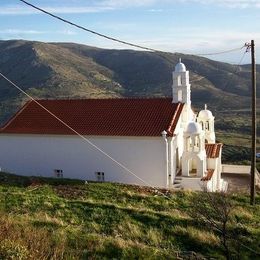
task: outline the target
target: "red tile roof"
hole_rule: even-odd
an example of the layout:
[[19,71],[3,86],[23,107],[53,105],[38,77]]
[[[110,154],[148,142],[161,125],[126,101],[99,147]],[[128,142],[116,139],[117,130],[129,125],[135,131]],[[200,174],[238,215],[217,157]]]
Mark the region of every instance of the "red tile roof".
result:
[[221,143],[218,143],[214,144],[206,144],[205,146],[207,158],[218,158],[220,154],[220,150],[221,150],[223,144]]
[[[173,104],[171,98],[156,98],[136,99],[130,98],[128,99],[95,99],[73,100],[36,100],[42,105],[82,135],[96,135],[119,136],[160,136],[162,131],[166,130],[170,136],[172,136],[184,105],[180,103]],[[76,134],[69,129],[43,109],[35,101],[28,101],[25,105],[0,131],[0,133],[37,134],[48,134],[71,135]]]

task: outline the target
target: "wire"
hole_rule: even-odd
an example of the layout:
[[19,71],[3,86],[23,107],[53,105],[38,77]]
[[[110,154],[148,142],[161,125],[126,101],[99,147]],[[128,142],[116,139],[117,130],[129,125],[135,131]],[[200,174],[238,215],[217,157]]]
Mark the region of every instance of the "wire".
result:
[[21,92],[43,109],[61,123],[89,144],[101,153],[111,160],[120,167],[129,173],[134,176],[138,179],[143,183],[148,186],[152,188],[157,192],[161,194],[168,199],[169,199],[165,194],[159,191],[152,185],[148,182],[144,180],[137,175],[132,171],[124,165],[115,159],[99,147],[92,142],[87,138],[78,132],[57,116],[44,106],[36,100],[29,94],[26,92],[20,87],[9,79],[3,74],[0,71],[0,76],[1,76],[12,85]]
[[208,56],[219,55],[233,52],[238,51],[246,47],[247,47],[245,43],[242,47],[231,49],[218,52],[212,53],[206,53],[202,54],[204,53],[193,54],[193,55],[200,56]]
[[[147,51],[151,51],[157,53],[159,56],[172,63],[167,57],[163,55],[163,53],[168,54],[175,54],[172,52],[167,52],[148,47],[143,46],[129,42],[112,37],[98,32],[87,28],[70,21],[54,14],[34,5],[24,0],[18,0],[21,2],[33,8],[50,16],[61,21],[88,32],[112,41],[116,42],[133,47],[145,50]],[[229,50],[220,51],[220,52],[201,54],[188,54],[191,55],[204,56],[215,55],[219,55],[221,54],[233,52],[241,49],[247,46],[245,44],[241,47]]]
[[19,0],[27,5],[32,7],[37,10],[42,12],[59,20],[69,24],[73,26],[88,32],[96,35],[107,39],[113,41],[127,45],[138,48],[154,52],[160,52],[162,51],[151,48],[128,42],[112,37],[95,31],[79,25],[63,18],[59,16],[53,14],[47,11],[32,4],[28,2],[23,0]]
[[245,51],[242,56],[240,60],[236,66],[236,68],[232,74],[232,76],[226,84],[224,88],[220,90],[225,91],[227,87],[231,81],[231,79],[232,81],[235,75],[238,71],[239,67],[241,64],[244,58],[247,53],[247,51]]
[[[220,89],[221,91],[225,91],[229,85],[231,81],[232,81],[238,70],[244,58],[247,53],[247,51],[245,51],[241,57],[237,65],[234,66],[236,66],[234,71],[232,72],[232,76],[230,78],[226,83],[224,87],[225,88]],[[216,96],[212,95],[211,94],[210,100],[209,98],[208,103],[211,103],[212,99]],[[215,105],[216,108],[217,106],[220,101]]]

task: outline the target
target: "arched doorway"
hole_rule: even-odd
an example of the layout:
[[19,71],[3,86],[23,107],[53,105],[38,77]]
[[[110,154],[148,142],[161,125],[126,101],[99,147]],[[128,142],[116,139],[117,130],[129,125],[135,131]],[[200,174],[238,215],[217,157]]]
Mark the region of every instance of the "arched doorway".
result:
[[189,166],[189,176],[197,176],[197,168],[198,170],[197,160],[192,158],[191,159],[190,158],[188,162]]

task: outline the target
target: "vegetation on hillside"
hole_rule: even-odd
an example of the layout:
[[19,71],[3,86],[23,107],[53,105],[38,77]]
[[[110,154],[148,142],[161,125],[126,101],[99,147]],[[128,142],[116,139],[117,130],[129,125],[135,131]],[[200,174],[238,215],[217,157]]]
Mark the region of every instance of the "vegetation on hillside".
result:
[[[42,98],[78,98],[91,97],[98,98],[103,97],[138,96],[171,96],[171,73],[180,56],[191,74],[193,106],[202,108],[205,103],[210,103],[212,108],[237,109],[248,108],[250,103],[250,68],[242,66],[237,69],[235,65],[213,61],[205,58],[177,53],[173,54],[166,54],[166,59],[154,53],[129,50],[106,50],[73,43],[47,43],[18,40],[0,41],[0,71],[35,97]],[[15,89],[2,79],[0,79],[0,100],[4,105],[1,110],[1,122],[9,116],[24,100]]]
[[[224,144],[223,148],[223,152],[222,159],[223,163],[242,164],[250,164],[251,156],[251,118],[249,110],[230,110],[228,111],[222,111],[217,114],[215,121],[216,137],[218,142],[222,142]],[[260,152],[260,129],[257,129],[256,149]],[[257,158],[257,167],[260,171],[260,160]],[[257,117],[257,125],[260,123],[260,121]]]
[[[24,177],[0,173],[0,259],[176,259],[178,255],[182,259],[203,259],[207,258],[225,259],[225,251],[221,242],[222,236],[220,232],[212,227],[206,225],[202,218],[193,217],[195,208],[194,202],[204,195],[203,193],[185,192],[170,192],[164,197],[149,188],[109,183],[84,183],[83,181]],[[260,250],[259,245],[260,238],[259,225],[260,216],[259,195],[256,196],[256,207],[249,206],[249,197],[243,193],[229,196],[232,203],[232,213],[227,225],[228,234],[236,234],[239,230],[239,240],[234,236],[229,240],[228,244],[231,255],[240,259],[257,259]],[[211,215],[215,221],[219,222],[219,216]]]

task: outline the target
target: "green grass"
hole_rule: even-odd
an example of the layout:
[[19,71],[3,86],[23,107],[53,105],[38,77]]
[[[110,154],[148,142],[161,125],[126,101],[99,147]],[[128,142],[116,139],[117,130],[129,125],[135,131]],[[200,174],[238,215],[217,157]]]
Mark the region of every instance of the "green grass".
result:
[[[224,144],[223,149],[222,160],[224,163],[237,164],[250,164],[251,156],[251,113],[249,109],[241,109],[239,110],[234,110],[218,111],[215,116],[216,116],[215,126],[216,132],[216,136],[217,142],[220,142]],[[260,130],[257,128],[256,151],[259,152],[260,150]],[[257,121],[257,125],[260,125],[259,114],[259,110],[258,108]],[[260,161],[257,161],[257,167],[260,172]]]
[[[180,192],[170,193],[167,198],[159,195],[149,188],[109,183],[91,183],[85,184],[81,181],[23,177],[1,173],[0,178],[0,258],[13,259],[175,259],[178,253],[185,256],[187,251],[195,251],[197,256],[212,257],[224,260],[223,251],[221,247],[219,234],[212,230],[208,229],[197,219],[192,218],[189,213],[194,206],[193,200],[197,193],[187,192]],[[239,194],[232,197],[233,202],[237,205],[238,209],[236,214],[247,231],[246,243],[255,251],[259,250],[259,229],[260,209],[259,205],[255,207],[249,206],[249,199],[247,195]],[[255,253],[241,247],[243,259],[255,259]],[[258,194],[256,200],[259,204],[260,198]]]

